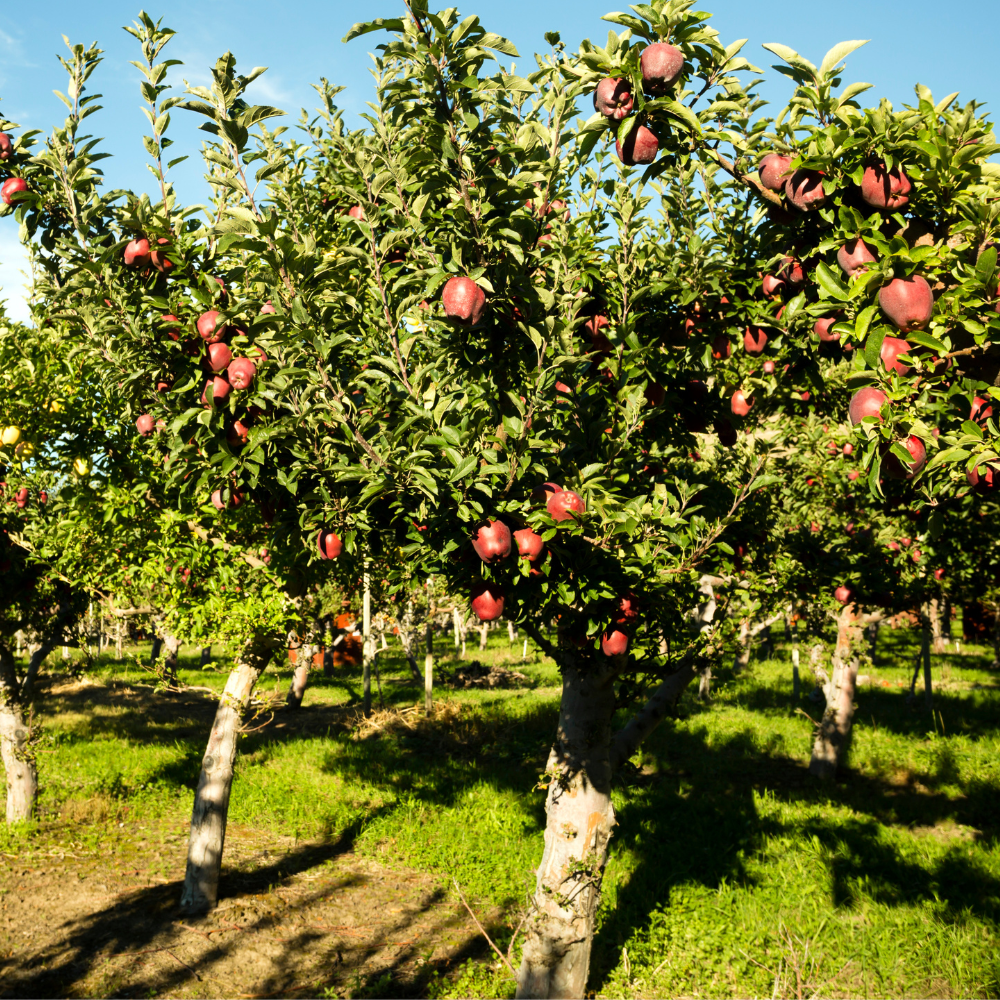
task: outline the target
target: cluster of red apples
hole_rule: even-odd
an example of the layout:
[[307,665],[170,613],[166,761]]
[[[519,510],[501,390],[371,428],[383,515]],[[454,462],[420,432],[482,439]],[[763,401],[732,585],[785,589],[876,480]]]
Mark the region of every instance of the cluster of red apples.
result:
[[[633,114],[634,100],[631,80],[621,77],[607,77],[599,82],[593,94],[594,108],[617,130],[616,153],[625,165],[649,164],[655,159],[659,146],[658,140],[653,131],[644,124],[637,123],[622,140],[621,122]],[[685,64],[683,53],[674,46],[662,41],[645,46],[640,56],[640,69],[644,92],[653,97],[665,94],[679,79],[684,72]]]

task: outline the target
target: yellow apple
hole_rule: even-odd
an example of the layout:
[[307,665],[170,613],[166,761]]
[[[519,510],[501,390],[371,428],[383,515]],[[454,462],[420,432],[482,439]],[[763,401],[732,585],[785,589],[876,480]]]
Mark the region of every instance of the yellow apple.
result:
[[21,430],[17,425],[12,425],[5,428],[0,435],[0,439],[3,445],[16,445],[21,437]]
[[77,457],[73,462],[73,470],[76,475],[82,477],[87,475],[90,471],[90,464],[87,459]]
[[21,441],[15,448],[15,454],[22,459],[31,458],[35,453],[35,447],[33,443],[28,441]]

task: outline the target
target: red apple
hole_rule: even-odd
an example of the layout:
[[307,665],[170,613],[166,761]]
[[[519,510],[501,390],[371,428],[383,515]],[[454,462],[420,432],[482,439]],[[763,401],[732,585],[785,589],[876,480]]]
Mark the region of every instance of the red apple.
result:
[[805,280],[805,273],[799,260],[793,256],[787,255],[786,254],[782,268],[778,271],[778,278],[783,281],[794,287],[798,287],[804,284]]
[[207,344],[204,362],[212,371],[217,373],[225,369],[230,363],[232,359],[232,354],[228,346],[225,343],[219,342]]
[[504,606],[504,591],[498,584],[484,581],[479,581],[472,586],[471,593],[471,607],[473,611],[481,621],[494,621],[502,615]]
[[155,426],[155,421],[152,415],[148,414],[141,414],[136,421],[136,427],[139,434],[144,437],[148,436],[153,433]]
[[764,350],[768,341],[768,337],[767,333],[763,328],[757,327],[748,327],[744,335],[743,342],[744,348],[747,353],[751,355],[760,355]]
[[603,353],[607,353],[613,350],[613,346],[603,331],[610,324],[607,316],[598,314],[584,322],[583,329],[589,333],[593,349]]
[[719,334],[712,342],[712,355],[713,359],[718,360],[728,359],[731,354],[732,346],[728,336],[724,334]]
[[824,203],[826,199],[822,181],[824,176],[822,171],[798,169],[787,180],[785,186],[785,194],[787,199],[801,211],[808,211],[820,208]]
[[880,161],[870,165],[864,171],[861,186],[862,199],[872,207],[882,210],[894,211],[905,206],[908,202],[908,195],[911,190],[911,184],[907,176],[899,166],[894,167],[892,171],[886,171],[884,162]]
[[321,559],[336,559],[343,552],[343,544],[341,539],[333,530],[322,529],[318,532],[317,539],[317,548]]
[[906,340],[888,336],[884,338],[880,353],[880,357],[887,370],[894,371],[902,375],[909,371],[910,367],[897,359],[899,355],[909,353],[912,347]]
[[899,540],[901,545],[905,548],[910,546],[912,540],[908,537],[904,537]]
[[238,390],[245,390],[251,387],[256,375],[256,367],[251,359],[243,357],[234,359],[228,366],[227,373],[231,385]]
[[975,467],[967,471],[966,476],[968,483],[974,488],[978,487],[984,490],[993,489],[996,485],[1000,485],[1000,473],[996,473],[992,467],[988,466]]
[[347,212],[348,217],[360,221],[366,218],[364,210],[361,205],[354,205]]
[[172,314],[165,314],[161,316],[161,321],[165,332],[169,338],[176,342],[180,339],[178,328],[180,324],[178,317]]
[[852,277],[856,274],[863,273],[868,270],[867,265],[874,262],[878,259],[860,237],[849,241],[840,248],[837,253],[837,262],[848,277]]
[[546,507],[549,514],[555,521],[560,522],[573,518],[586,512],[586,504],[579,495],[572,491],[563,490],[559,492],[550,494],[546,502]]
[[48,495],[46,491],[40,491],[38,495],[38,499],[40,504],[45,505],[47,504]]
[[490,564],[509,555],[512,547],[510,528],[502,522],[497,520],[491,520],[477,527],[471,538],[474,550],[483,562]]
[[639,600],[634,593],[629,592],[615,601],[614,616],[613,620],[615,624],[624,625],[631,624],[637,621],[639,617]]
[[0,198],[7,205],[11,205],[21,200],[23,195],[27,192],[27,183],[23,178],[17,177],[9,177],[0,187]]
[[762,282],[762,289],[765,296],[773,299],[778,298],[783,294],[785,287],[785,282],[779,278],[772,275],[765,275]]
[[792,157],[770,152],[759,163],[759,175],[761,183],[767,189],[777,193],[783,192],[789,173],[789,168],[792,161]]
[[627,79],[607,77],[599,82],[593,94],[593,100],[595,111],[613,120],[618,121],[624,118],[632,112],[633,106],[633,97],[630,83]]
[[936,568],[933,573],[934,578],[939,581],[943,579],[945,575],[945,570],[942,568]]
[[852,598],[852,591],[850,587],[842,585],[835,589],[834,594],[836,600],[842,604],[847,604]]
[[544,547],[543,538],[528,526],[513,532],[513,538],[518,547],[519,557],[528,559],[532,563],[537,562],[543,551]]
[[850,456],[853,452],[853,445],[849,442],[843,445],[842,453],[846,456]]
[[924,329],[929,323],[933,313],[934,301],[933,291],[927,281],[919,275],[914,275],[908,278],[895,278],[879,291],[878,301],[883,312],[903,333]]
[[12,138],[8,133],[0,132],[0,160],[5,160],[9,159],[13,152]]
[[848,472],[848,477],[849,481],[855,481],[860,477],[860,472],[856,470],[852,470]]
[[230,383],[224,374],[220,374],[211,379],[206,381],[201,398],[202,404],[207,407],[209,405],[207,395],[209,387],[212,387],[213,393],[213,402],[215,406],[221,405],[228,395],[232,387]]
[[768,360],[764,362],[762,370],[764,374],[773,374],[775,370],[775,365],[773,361]]
[[992,405],[988,405],[988,400],[978,396],[974,396],[969,418],[970,420],[982,425],[993,415]]
[[442,295],[442,301],[446,316],[452,321],[464,326],[474,326],[480,322],[486,301],[483,289],[468,277],[458,276],[450,278],[445,284]]
[[640,66],[644,86],[647,92],[654,94],[663,93],[677,81],[683,72],[685,63],[683,53],[677,48],[666,43],[658,42],[644,47],[640,57]]
[[157,239],[157,249],[153,249],[150,253],[150,264],[159,272],[164,274],[170,271],[174,266],[173,262],[167,258],[165,248],[169,246],[170,240],[162,237]]
[[[211,501],[218,511],[222,511],[227,506],[222,499],[222,490],[215,490],[211,496]],[[237,508],[243,503],[244,497],[242,493],[234,491],[230,495],[228,506],[231,508]]]
[[644,125],[636,125],[629,134],[623,144],[620,139],[616,140],[616,153],[621,162],[626,165],[649,164],[655,159],[658,149],[658,140],[655,134]]
[[849,415],[852,425],[858,424],[862,419],[875,415],[881,423],[880,409],[887,399],[886,395],[879,389],[869,386],[857,390],[852,397],[849,406]]
[[837,332],[831,332],[832,326],[839,321],[841,317],[838,313],[837,315],[821,318],[816,321],[813,328],[822,343],[838,342],[841,335]]
[[921,471],[926,463],[926,449],[922,440],[915,435],[911,435],[902,443],[912,458],[909,463],[903,463],[895,455],[889,454],[884,464],[885,471],[891,478],[900,478],[911,479]]
[[26,506],[29,496],[29,490],[25,486],[16,491],[15,498],[17,507],[22,509]]
[[275,314],[275,308],[269,299],[262,307],[258,313],[264,315],[269,314]]
[[731,411],[735,416],[744,417],[748,415],[755,402],[753,398],[747,399],[742,389],[737,389],[734,393],[731,399]]
[[150,247],[148,239],[142,238],[131,240],[126,246],[124,252],[124,262],[128,267],[142,268],[148,266],[150,257]]
[[221,342],[228,332],[228,328],[225,324],[219,325],[220,313],[214,309],[200,315],[196,323],[197,332],[201,338],[210,344]]
[[628,635],[624,632],[618,629],[608,629],[603,634],[601,640],[601,649],[603,654],[608,657],[620,655],[625,653],[627,649],[629,641]]
[[727,418],[721,417],[715,420],[714,425],[714,429],[721,444],[726,447],[733,447],[737,443],[738,437],[737,433],[735,429]]
[[249,428],[242,420],[236,420],[227,428],[226,439],[228,444],[232,447],[241,447],[247,443],[249,434]]

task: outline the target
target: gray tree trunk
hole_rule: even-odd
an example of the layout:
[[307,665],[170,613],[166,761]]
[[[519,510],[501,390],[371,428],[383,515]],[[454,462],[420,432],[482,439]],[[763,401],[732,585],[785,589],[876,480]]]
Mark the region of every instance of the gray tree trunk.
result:
[[398,624],[398,633],[404,654],[414,679],[418,681],[422,679],[415,656],[415,634],[413,608],[412,601],[408,601],[402,618]]
[[584,669],[563,664],[563,690],[556,741],[550,753],[546,771],[549,777],[543,857],[537,871],[532,917],[527,923],[516,995],[521,998],[577,998],[585,996],[596,913],[609,842],[616,821],[611,799],[610,726],[615,704],[612,669],[590,662]]
[[151,645],[151,651],[150,666],[154,666],[160,654],[162,646],[162,638],[154,635]]
[[925,606],[925,618],[929,622],[931,645],[931,650],[936,653],[942,653],[946,649],[941,616],[940,604],[937,598],[932,598]]
[[480,627],[480,634],[479,649],[483,650],[487,649],[488,636],[489,626],[489,622],[483,622]]
[[305,690],[307,686],[309,673],[316,650],[315,644],[304,642],[298,647],[296,663],[286,700],[286,707],[297,710],[301,706]]
[[211,645],[203,647],[201,650],[200,663],[200,668],[204,668],[212,663]]
[[163,676],[164,683],[174,688],[178,682],[177,672],[178,668],[178,657],[180,646],[179,638],[172,634],[163,636],[163,644],[166,651],[164,659]]
[[924,675],[925,697],[926,708],[933,711],[933,696],[931,666],[931,637],[936,607],[930,607],[937,603],[933,601],[924,605],[921,616],[922,622],[922,632],[921,655]]
[[248,644],[231,672],[219,704],[203,760],[193,806],[186,872],[181,906],[187,913],[199,913],[215,908],[217,899],[234,766],[239,736],[256,683],[272,656],[271,644],[258,640]]
[[859,661],[854,649],[857,629],[853,603],[847,603],[839,614],[837,639],[832,659],[832,677],[827,677],[825,672],[818,664],[815,668],[818,678],[822,680],[826,707],[815,737],[809,769],[811,774],[824,780],[832,780],[849,747],[854,709],[854,701]]
[[0,754],[6,773],[6,822],[10,824],[30,820],[34,813],[37,800],[37,766],[24,716],[23,691],[18,683],[14,658],[6,647],[0,646]]
[[711,664],[706,664],[700,675],[699,681],[698,696],[700,700],[707,702],[711,700],[711,687],[712,677]]

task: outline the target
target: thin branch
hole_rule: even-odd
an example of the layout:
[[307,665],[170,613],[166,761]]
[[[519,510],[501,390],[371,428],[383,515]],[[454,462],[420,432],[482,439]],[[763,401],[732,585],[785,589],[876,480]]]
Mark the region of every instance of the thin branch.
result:
[[465,898],[456,880],[453,877],[453,883],[461,901],[479,930],[493,950],[508,969],[513,979],[517,982],[517,976],[511,964],[506,957],[500,950],[478,920]]

